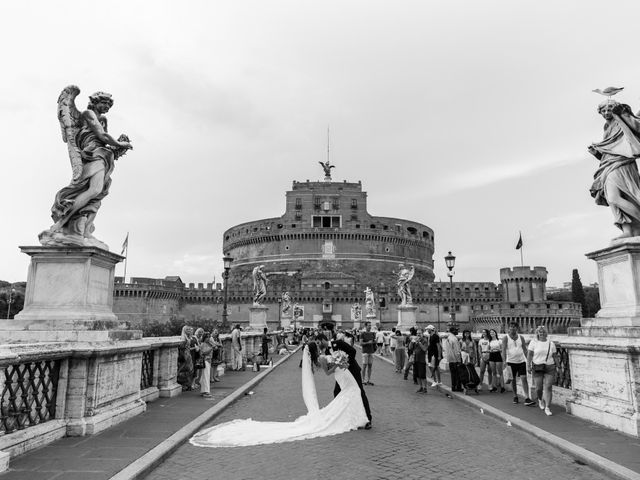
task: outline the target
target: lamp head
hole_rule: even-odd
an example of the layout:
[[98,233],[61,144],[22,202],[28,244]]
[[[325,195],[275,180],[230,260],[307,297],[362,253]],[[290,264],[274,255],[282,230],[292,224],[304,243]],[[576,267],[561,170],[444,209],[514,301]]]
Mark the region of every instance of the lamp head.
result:
[[234,259],[226,254],[225,254],[223,258],[224,269],[226,270],[230,269],[232,263]]
[[450,271],[453,269],[455,265],[455,261],[456,257],[449,251],[447,256],[444,257],[446,266]]

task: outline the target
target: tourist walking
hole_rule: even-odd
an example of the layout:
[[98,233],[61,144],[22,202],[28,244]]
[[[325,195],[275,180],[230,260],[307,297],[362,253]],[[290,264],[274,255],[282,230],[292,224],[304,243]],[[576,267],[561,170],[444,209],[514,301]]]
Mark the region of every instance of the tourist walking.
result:
[[555,377],[557,362],[557,351],[554,342],[548,339],[548,334],[545,326],[538,326],[536,329],[536,338],[531,340],[528,347],[527,366],[528,370],[532,373],[536,394],[540,409],[544,410],[546,415],[551,416],[552,414],[550,407],[552,400],[552,388],[555,381]]
[[200,372],[204,367],[204,363],[202,358],[200,354],[200,345],[202,341],[204,333],[204,329],[200,328],[197,328],[194,335],[191,338],[191,345],[190,349],[193,361],[194,369],[193,377],[192,382],[192,389],[200,388],[199,378],[200,380]]
[[459,391],[463,391],[459,375],[459,368],[462,364],[461,348],[457,336],[458,329],[452,326],[449,330],[449,334],[444,339],[446,343],[445,356],[449,365],[451,384],[451,390],[455,392]]
[[471,330],[463,330],[462,338],[460,344],[462,353],[466,354],[466,358],[463,358],[463,363],[471,364],[475,367],[477,364],[477,351],[476,344],[471,335]]
[[395,340],[396,344],[394,351],[394,356],[395,372],[399,373],[403,371],[406,360],[406,356],[405,339],[400,330],[396,330],[393,339]]
[[490,392],[494,392],[500,389],[500,393],[504,393],[505,391],[503,379],[503,359],[501,354],[502,348],[502,344],[495,329],[491,329],[489,332],[489,341],[490,353],[489,357],[490,367],[493,372],[493,383]]
[[384,343],[385,339],[384,332],[380,330],[379,329],[376,333],[375,339],[377,348],[376,353],[382,355],[384,355]]
[[427,359],[431,375],[433,382],[430,386],[434,387],[441,384],[441,375],[439,367],[439,364],[443,357],[443,354],[441,340],[433,325],[428,325],[426,330],[429,335],[429,342],[428,346]]
[[414,348],[414,364],[413,366],[415,374],[419,387],[416,393],[427,393],[427,382],[426,378],[427,364],[428,336],[429,336],[428,332],[424,332],[424,334],[418,338],[416,340]]
[[394,364],[395,362],[395,349],[397,345],[396,331],[396,327],[392,327],[391,332],[391,334],[389,338],[389,345],[390,355],[393,360],[394,358]]
[[265,327],[263,329],[263,333],[261,337],[261,353],[263,360],[263,364],[267,364],[268,363],[269,351],[269,342],[271,342],[271,340],[268,335],[267,333],[269,328]]
[[529,387],[527,377],[527,370],[526,366],[527,352],[524,339],[518,332],[519,325],[515,322],[511,322],[509,328],[509,333],[502,338],[502,355],[507,364],[507,368],[511,368],[512,378],[511,383],[514,394],[513,403],[516,404],[519,402],[517,391],[517,380],[519,376],[520,378],[525,395],[524,406],[534,406],[535,402],[530,399]]
[[192,382],[194,369],[193,368],[193,362],[190,349],[191,343],[191,338],[193,330],[190,326],[185,325],[182,329],[181,334],[181,341],[178,347],[178,358],[177,381],[182,387],[182,391],[192,390]]
[[211,336],[208,332],[204,332],[199,348],[199,354],[202,359],[203,367],[200,371],[200,393],[202,397],[211,398],[210,388],[212,356],[213,352],[213,345],[211,341]]
[[242,368],[243,365],[242,356],[241,329],[240,324],[236,324],[234,328],[231,333],[232,351],[232,370],[238,371],[243,369]]
[[362,349],[362,380],[364,385],[369,385],[373,386],[374,384],[370,381],[372,372],[373,356],[376,351],[376,333],[371,331],[371,322],[367,321],[365,324],[365,331],[361,332],[360,336],[361,340],[360,342]]
[[210,342],[212,345],[211,376],[211,380],[214,382],[220,382],[221,380],[219,376],[218,369],[219,366],[222,362],[223,346],[219,338],[219,333],[217,329],[214,329],[211,334],[210,338]]
[[485,369],[487,372],[488,380],[487,385],[491,388],[493,384],[493,373],[490,364],[490,341],[488,329],[483,329],[478,343],[478,347],[480,356],[480,384],[477,389],[482,390],[482,382],[484,381]]
[[[403,376],[404,380],[407,380],[409,370],[412,369],[415,358],[415,343],[417,340],[417,331],[415,327],[411,327],[409,331],[410,333],[409,337],[405,340],[405,344],[407,349],[408,359],[405,365],[403,372]],[[413,373],[414,379],[414,384],[417,384],[417,378],[415,378],[415,369]]]

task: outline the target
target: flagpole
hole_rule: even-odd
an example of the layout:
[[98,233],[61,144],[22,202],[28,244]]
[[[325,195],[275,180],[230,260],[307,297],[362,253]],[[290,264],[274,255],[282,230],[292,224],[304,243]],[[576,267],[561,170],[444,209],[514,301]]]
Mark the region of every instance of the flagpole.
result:
[[128,258],[128,247],[129,233],[128,231],[124,242],[123,243],[123,247],[121,252],[121,256],[123,254],[125,255],[124,266],[124,270],[123,283],[126,283],[127,260]]

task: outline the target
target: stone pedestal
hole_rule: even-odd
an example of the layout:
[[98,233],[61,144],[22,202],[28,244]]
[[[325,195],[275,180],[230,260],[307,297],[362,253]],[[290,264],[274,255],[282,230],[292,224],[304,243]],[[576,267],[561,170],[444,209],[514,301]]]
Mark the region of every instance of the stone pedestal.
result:
[[292,325],[292,317],[289,315],[282,315],[281,320],[281,328],[285,329],[291,327]]
[[20,247],[22,251],[31,257],[27,280],[24,309],[11,320],[0,320],[0,343],[18,342],[85,341],[126,340],[142,338],[140,331],[129,331],[118,320],[112,309],[113,304],[114,276],[115,265],[123,260],[122,256],[94,247],[56,247],[35,246],[31,247]]
[[253,305],[250,309],[250,318],[249,327],[251,330],[255,330],[262,331],[263,328],[267,327],[267,315],[268,307],[261,305]]
[[400,305],[397,307],[398,315],[398,322],[396,328],[402,331],[407,331],[412,327],[416,327],[416,312],[418,308],[417,306],[409,305]]
[[609,247],[587,254],[587,257],[597,262],[601,309],[594,319],[582,319],[580,327],[569,329],[569,337],[561,343],[569,349],[572,386],[572,396],[567,402],[567,411],[572,414],[635,436],[640,435],[640,416],[639,412],[640,390],[640,238],[636,237],[614,242]]

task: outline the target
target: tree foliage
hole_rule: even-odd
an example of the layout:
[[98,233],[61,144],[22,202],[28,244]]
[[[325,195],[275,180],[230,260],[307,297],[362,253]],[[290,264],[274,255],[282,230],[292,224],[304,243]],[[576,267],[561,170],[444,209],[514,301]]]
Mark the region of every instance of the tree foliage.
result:
[[585,294],[578,270],[573,268],[572,275],[572,281],[571,285],[572,297],[572,301],[581,305],[583,317],[588,317],[587,311],[588,309],[585,298]]

